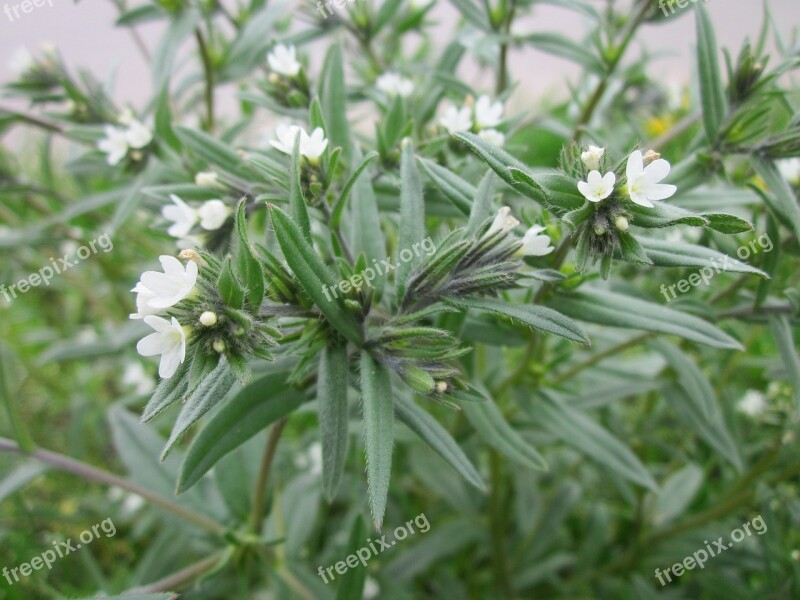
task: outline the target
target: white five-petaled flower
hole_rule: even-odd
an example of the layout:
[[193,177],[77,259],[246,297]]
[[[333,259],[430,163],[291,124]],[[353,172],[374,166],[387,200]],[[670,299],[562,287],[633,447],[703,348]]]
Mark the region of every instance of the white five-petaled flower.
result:
[[398,95],[402,97],[409,97],[413,92],[413,82],[395,72],[387,72],[379,77],[376,82],[377,89],[390,97]]
[[767,405],[763,394],[756,390],[748,390],[743,397],[737,404],[737,410],[751,417],[759,417],[766,409]]
[[516,254],[523,256],[536,256],[538,257],[547,255],[554,251],[555,247],[551,246],[551,238],[546,235],[541,235],[547,228],[537,225],[528,229],[521,240],[522,245]]
[[609,197],[613,191],[616,180],[616,175],[612,172],[608,172],[603,176],[598,170],[593,170],[588,175],[587,182],[582,181],[578,182],[578,189],[585,198],[591,202],[596,203],[601,201]]
[[449,106],[440,120],[440,124],[448,130],[451,134],[463,131],[469,131],[472,127],[472,116],[470,107],[463,107],[459,109],[454,106]]
[[109,165],[114,166],[118,164],[127,154],[129,147],[126,131],[110,125],[106,125],[104,129],[105,131],[105,138],[101,139],[97,145],[98,149],[107,155],[106,160]]
[[520,222],[510,214],[510,209],[508,206],[504,206],[499,209],[490,227],[486,232],[485,237],[490,237],[497,233],[506,233],[514,229]]
[[296,57],[296,48],[292,45],[277,44],[268,55],[267,58],[271,70],[279,74],[294,78],[299,72],[301,68],[301,64]]
[[173,204],[162,207],[162,217],[174,223],[168,228],[167,233],[173,237],[182,238],[188,235],[193,226],[195,225],[198,219],[197,211],[185,203],[181,198],[174,194],[170,194],[170,198]]
[[216,199],[207,201],[197,210],[197,214],[200,220],[200,226],[204,229],[210,231],[219,229],[226,221],[231,211],[229,207],[221,200]]
[[581,159],[586,168],[590,170],[599,170],[601,160],[605,152],[605,148],[590,145],[587,151],[584,151],[581,155]]
[[505,141],[505,135],[501,132],[497,130],[493,129],[482,129],[478,134],[480,138],[489,143],[499,147],[502,147]]
[[25,46],[21,46],[12,53],[7,62],[7,66],[12,73],[18,77],[23,75],[30,71],[35,66],[35,59]]
[[303,128],[295,125],[279,125],[276,130],[276,140],[270,140],[271,145],[281,152],[291,155],[293,150],[294,144],[299,135],[300,138],[299,154],[313,163],[317,161],[327,147],[328,141],[325,137],[323,129],[319,127],[315,128],[310,136]]
[[159,257],[164,272],[150,271],[143,273],[139,281],[132,291],[138,294],[137,299],[137,313],[130,315],[131,319],[139,319],[149,315],[153,315],[173,306],[187,297],[194,288],[198,275],[198,264],[191,260],[184,266],[177,258],[167,255],[163,255]]
[[476,102],[475,107],[475,124],[478,129],[496,127],[502,120],[503,106],[502,102],[498,102],[492,103],[490,98],[486,95],[482,95]]
[[638,205],[650,208],[654,206],[652,201],[664,200],[674,195],[677,189],[675,185],[659,183],[670,173],[670,163],[663,159],[656,160],[644,167],[643,156],[640,150],[632,152],[628,160],[626,172],[628,193],[632,201]]
[[141,122],[132,118],[125,132],[127,144],[130,148],[137,149],[145,148],[153,139],[153,135],[150,129]]
[[159,367],[159,375],[162,379],[171,377],[185,360],[186,348],[186,336],[182,327],[174,316],[170,321],[154,315],[144,316],[144,322],[156,331],[137,342],[137,352],[143,356],[161,355]]

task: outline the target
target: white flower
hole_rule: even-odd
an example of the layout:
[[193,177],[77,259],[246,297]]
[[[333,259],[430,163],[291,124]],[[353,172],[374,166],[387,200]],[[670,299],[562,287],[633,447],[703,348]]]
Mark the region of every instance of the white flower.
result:
[[199,186],[210,187],[216,185],[218,181],[218,174],[215,172],[198,172],[195,176],[195,184]]
[[174,204],[162,207],[162,216],[173,223],[167,230],[168,234],[174,237],[181,238],[186,237],[199,218],[197,211],[185,203],[181,198],[174,194],[170,194],[170,198]]
[[226,221],[231,211],[229,207],[223,202],[215,199],[207,201],[196,211],[200,219],[200,225],[203,229],[211,231],[219,229]]
[[153,140],[153,135],[150,129],[141,122],[132,118],[125,133],[128,146],[134,149],[141,149],[148,145]]
[[98,149],[107,155],[107,163],[112,166],[116,165],[124,158],[128,151],[129,147],[127,133],[125,130],[110,125],[106,125],[104,129],[106,137],[100,140],[97,145]]
[[393,96],[398,95],[402,97],[409,97],[413,92],[413,83],[408,79],[394,72],[389,72],[380,76],[376,82],[376,88],[388,96]]
[[300,72],[301,66],[296,57],[296,48],[291,45],[287,46],[283,44],[277,44],[267,56],[268,62],[271,70],[279,74],[290,77],[294,77]]
[[800,158],[790,158],[792,159],[787,159],[776,161],[776,165],[783,178],[788,182],[794,184],[800,183]]
[[480,138],[489,143],[499,147],[502,147],[505,141],[505,135],[501,132],[494,129],[482,129],[478,134]]
[[600,162],[605,152],[605,148],[590,145],[587,151],[583,152],[581,155],[581,159],[586,168],[590,170],[599,170],[600,166]]
[[127,494],[121,506],[122,512],[128,514],[132,514],[136,512],[145,505],[145,501],[142,497],[137,494]]
[[764,396],[762,393],[756,390],[748,390],[742,399],[740,399],[737,405],[737,410],[751,417],[758,417],[766,410],[766,404]]
[[317,126],[309,137],[303,129],[301,131],[300,154],[313,163],[315,164],[327,147],[328,141],[325,137],[323,129]]
[[379,596],[380,590],[379,584],[372,578],[368,576],[365,581],[363,596],[364,600],[373,600]]
[[270,144],[279,151],[286,154],[291,155],[293,150],[295,140],[299,134],[304,130],[300,127],[295,125],[280,125],[276,128],[275,135],[277,139],[273,140],[270,140]]
[[522,245],[516,254],[519,256],[544,256],[553,252],[555,248],[551,246],[551,238],[546,235],[540,235],[547,228],[537,225],[528,229],[521,240]]
[[138,319],[155,314],[176,304],[188,296],[194,287],[198,274],[198,265],[193,261],[188,261],[186,267],[176,258],[167,255],[163,255],[159,257],[164,272],[150,271],[143,273],[139,281],[132,291],[138,294],[137,299],[137,313],[131,315],[131,319]]
[[614,186],[616,182],[616,177],[613,172],[609,172],[602,176],[599,171],[594,170],[589,173],[587,178],[588,182],[582,181],[578,182],[578,189],[585,198],[591,202],[599,202],[609,197],[614,190]]
[[8,69],[16,76],[22,76],[31,70],[35,65],[35,60],[31,53],[24,46],[18,48],[12,53],[7,62]]
[[484,95],[479,97],[475,105],[475,123],[477,128],[492,128],[498,125],[502,120],[503,104],[499,101],[492,104],[491,100],[488,96]]
[[520,223],[517,219],[510,215],[510,209],[507,205],[500,208],[493,221],[490,227],[486,232],[485,237],[489,237],[499,232],[504,234],[514,229]]
[[140,362],[127,363],[122,375],[121,381],[124,385],[133,387],[138,395],[143,395],[149,393],[154,387],[153,379]]
[[637,150],[632,153],[628,160],[626,172],[627,176],[627,187],[631,200],[638,205],[646,207],[653,207],[652,201],[664,200],[674,195],[677,189],[674,185],[660,183],[670,172],[670,163],[663,159],[655,160],[644,168],[642,151]]
[[186,342],[185,332],[175,317],[169,321],[157,316],[152,315],[144,317],[144,322],[156,331],[140,340],[137,345],[137,350],[140,355],[145,356],[161,355],[159,367],[159,377],[164,378],[169,378],[175,373],[181,363],[185,360]]
[[471,110],[468,106],[458,109],[454,106],[449,106],[440,120],[440,124],[444,127],[452,134],[458,132],[471,130],[472,126],[472,121]]

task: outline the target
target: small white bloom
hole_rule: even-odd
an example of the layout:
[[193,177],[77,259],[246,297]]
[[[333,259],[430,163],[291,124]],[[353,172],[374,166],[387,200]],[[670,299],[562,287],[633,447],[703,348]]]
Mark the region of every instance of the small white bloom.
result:
[[198,266],[194,261],[190,261],[184,266],[177,258],[167,255],[163,255],[159,257],[164,272],[150,271],[143,273],[139,281],[132,291],[138,294],[137,299],[138,313],[131,315],[131,319],[139,319],[146,316],[155,314],[176,304],[188,296],[194,287],[198,274]]
[[143,395],[148,393],[153,389],[154,385],[152,377],[145,369],[139,361],[127,364],[123,372],[121,381],[124,385],[133,387],[138,395]]
[[490,227],[486,232],[485,237],[489,237],[499,232],[502,233],[506,233],[514,229],[520,223],[517,219],[510,215],[510,209],[508,206],[504,206],[499,209]]
[[614,190],[614,186],[616,182],[616,177],[613,172],[609,172],[602,176],[598,170],[593,170],[588,175],[587,182],[582,181],[578,182],[578,189],[585,198],[591,202],[596,203],[608,198]]
[[475,105],[475,123],[477,128],[492,128],[497,126],[502,120],[503,106],[502,102],[498,102],[492,103],[490,98],[486,95],[479,97]]
[[156,331],[138,342],[137,347],[138,353],[143,356],[161,355],[159,367],[159,377],[164,378],[169,378],[175,373],[181,363],[185,361],[186,341],[185,332],[175,317],[168,321],[158,316],[151,315],[144,317],[144,322]]
[[413,92],[413,83],[408,79],[394,72],[389,72],[380,76],[376,82],[376,88],[388,96],[394,96],[398,95],[402,97],[409,97]]
[[440,120],[440,124],[448,130],[451,134],[463,131],[469,131],[472,127],[472,119],[470,107],[463,107],[459,109],[454,106],[449,106]]
[[505,141],[505,135],[501,132],[497,130],[493,129],[482,129],[478,134],[480,138],[489,143],[499,147],[502,147]]
[[23,46],[18,48],[12,53],[7,62],[7,66],[12,73],[17,76],[22,76],[29,72],[35,65],[35,60],[31,53]]
[[141,122],[135,119],[132,119],[125,133],[128,146],[134,149],[140,149],[145,147],[152,141],[153,137],[152,131],[145,125]]
[[363,596],[364,600],[373,600],[379,596],[380,591],[380,587],[378,583],[372,578],[368,576],[365,581]]
[[762,393],[756,390],[748,390],[743,397],[737,404],[737,410],[751,417],[758,417],[766,410],[766,404],[764,396]]
[[627,178],[627,187],[631,200],[638,205],[653,208],[652,201],[664,200],[674,195],[677,189],[674,185],[658,183],[668,176],[670,169],[670,163],[663,159],[655,160],[644,168],[642,151],[637,150],[632,153],[628,160],[626,172]]
[[211,187],[217,184],[218,180],[218,174],[215,172],[198,172],[195,176],[195,184],[199,186],[207,187]]
[[127,135],[125,130],[110,125],[106,125],[104,129],[105,131],[105,138],[101,139],[97,145],[98,149],[107,155],[106,159],[108,164],[112,166],[117,165],[127,154],[129,147]]
[[327,147],[328,141],[325,137],[323,129],[319,127],[315,128],[310,136],[302,128],[301,130],[300,154],[311,162],[316,163]]
[[199,218],[197,211],[185,203],[181,198],[174,194],[169,194],[173,204],[162,207],[162,216],[173,223],[167,230],[168,234],[174,237],[181,238],[186,237]]
[[776,161],[776,165],[783,178],[788,182],[792,184],[800,184],[800,158],[790,158],[792,159],[787,159]]
[[211,231],[219,229],[225,222],[232,210],[223,202],[215,199],[207,201],[196,211],[200,219],[200,225],[203,229]]
[[275,135],[277,139],[270,140],[270,144],[279,151],[286,154],[291,155],[294,147],[295,139],[300,135],[303,130],[301,127],[294,125],[280,125],[276,128]]
[[132,514],[136,512],[146,504],[143,498],[137,494],[127,494],[121,506],[122,512],[128,514]]
[[587,151],[583,152],[581,155],[581,159],[586,168],[590,170],[599,170],[600,166],[600,162],[605,152],[605,148],[590,145]]
[[536,225],[528,229],[521,240],[522,245],[516,254],[522,256],[544,256],[550,254],[555,249],[551,244],[551,238],[546,235],[541,235],[546,229],[545,227]]
[[290,77],[294,77],[300,72],[301,66],[296,57],[296,48],[291,45],[277,44],[267,56],[268,62],[271,70],[279,74]]

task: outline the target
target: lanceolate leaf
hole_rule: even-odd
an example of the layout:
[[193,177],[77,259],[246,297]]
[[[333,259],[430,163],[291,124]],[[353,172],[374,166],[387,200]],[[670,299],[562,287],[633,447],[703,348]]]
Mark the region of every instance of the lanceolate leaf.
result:
[[698,3],[695,8],[696,10],[698,54],[698,68],[703,116],[703,121],[707,137],[710,143],[715,143],[722,123],[725,116],[726,105],[724,88],[720,71],[717,45],[713,26],[706,8],[702,3]]
[[675,335],[716,348],[742,350],[741,345],[733,338],[721,330],[700,318],[654,303],[612,292],[585,288],[583,290],[569,294],[559,294],[553,301],[553,305],[566,315],[578,320],[615,327]]
[[338,228],[340,224],[343,210],[346,205],[351,191],[361,175],[368,166],[371,161],[378,156],[378,153],[373,151],[363,158],[361,163],[350,176],[333,206],[331,221],[331,227]]
[[306,204],[302,189],[300,178],[300,157],[299,153],[300,139],[299,135],[295,137],[290,163],[289,182],[289,203],[290,213],[294,221],[298,226],[304,237],[311,244],[311,226]]
[[601,463],[622,477],[653,490],[657,490],[657,484],[645,467],[631,450],[605,429],[584,413],[565,404],[546,397],[537,403],[533,411],[538,423],[570,445],[582,452],[590,459]]
[[433,183],[464,215],[469,215],[471,210],[472,202],[477,192],[476,188],[448,169],[439,165],[428,159],[424,158],[419,158],[418,160]]
[[[413,146],[411,140],[407,138],[402,141],[400,173],[401,178],[400,203],[400,215],[398,247],[401,254],[406,250],[410,252],[412,247],[425,239],[425,210],[422,183],[415,160]],[[403,260],[399,257],[396,274],[397,290],[397,298],[400,303],[404,299],[407,278],[416,263],[412,260]]]
[[329,343],[321,353],[317,386],[317,399],[319,415],[323,463],[323,489],[329,501],[334,498],[343,474],[346,460],[348,440],[347,396],[349,370],[346,345]]
[[499,409],[490,399],[483,402],[468,402],[461,405],[464,413],[472,425],[486,442],[510,460],[522,466],[536,470],[547,470],[547,464],[536,449],[532,446],[521,436],[519,432],[508,423]]
[[276,421],[290,414],[307,400],[304,395],[286,384],[286,373],[278,373],[268,375],[255,381],[241,390],[212,417],[191,443],[181,467],[177,490],[179,494],[189,489],[222,458]]
[[491,298],[448,298],[448,302],[456,306],[500,314],[539,330],[561,336],[573,341],[589,345],[589,339],[576,323],[555,310],[546,307],[535,305],[518,305]]
[[492,199],[495,189],[496,176],[492,171],[488,171],[481,181],[474,198],[469,217],[466,233],[474,234],[485,220],[491,215],[492,207]]
[[395,399],[395,410],[397,417],[426,442],[470,483],[479,489],[486,490],[485,485],[476,469],[450,434],[427,412],[419,407],[411,400],[399,394]]
[[393,402],[391,385],[389,374],[384,366],[376,362],[368,352],[363,351],[361,355],[361,389],[364,424],[364,432],[370,507],[375,528],[379,531],[384,517],[390,481],[393,446]]
[[[350,202],[351,215],[350,226],[353,252],[356,256],[363,253],[367,260],[367,265],[376,264],[372,261],[380,261],[386,258],[386,251],[384,237],[382,232],[377,200],[371,183],[368,177],[362,176],[356,180],[352,192],[352,198]],[[377,277],[373,284],[379,292],[383,290],[386,281],[386,277]],[[357,148],[354,152],[354,161],[358,160],[359,152]]]
[[[768,279],[768,275],[765,272],[722,253],[705,247],[691,244],[652,239],[639,236],[637,239],[655,265],[663,267],[699,267],[708,269],[702,273],[709,278],[722,272],[729,272],[752,273]],[[711,275],[708,274],[710,269]]]
[[273,205],[268,205],[275,229],[276,236],[289,266],[308,295],[320,309],[332,326],[353,343],[360,344],[362,336],[359,325],[352,313],[345,309],[342,302],[333,295],[334,281],[331,273],[319,257],[312,246],[303,238],[301,230],[283,211]]
[[177,126],[175,132],[182,142],[194,153],[206,162],[219,167],[231,173],[248,178],[252,176],[249,166],[245,163],[240,155],[232,149],[215,138],[201,131],[187,127]]
[[788,225],[793,232],[797,240],[800,240],[800,206],[794,192],[773,164],[755,156],[751,163],[759,175],[765,182],[771,193],[767,194],[756,188],[757,192]]
[[187,374],[189,362],[185,360],[171,378],[165,378],[160,380],[153,393],[151,398],[145,408],[141,418],[142,422],[147,422],[159,414],[169,406],[181,398],[188,390],[188,381]]
[[770,320],[771,329],[775,337],[776,345],[781,356],[787,373],[787,377],[793,386],[798,409],[800,409],[800,358],[798,354],[791,327],[791,323],[786,316],[772,316]]
[[[365,584],[368,570],[360,567],[348,569],[341,578],[337,587],[335,600],[351,600],[363,597]],[[360,548],[362,548],[367,532],[361,516],[356,516],[351,530],[347,547],[349,554],[356,555]]]
[[337,43],[331,46],[325,58],[322,70],[320,89],[320,95],[323,114],[329,129],[326,134],[334,147],[342,147],[345,160],[349,160],[351,153],[349,128],[346,111],[346,93],[344,73],[344,66],[341,45]]

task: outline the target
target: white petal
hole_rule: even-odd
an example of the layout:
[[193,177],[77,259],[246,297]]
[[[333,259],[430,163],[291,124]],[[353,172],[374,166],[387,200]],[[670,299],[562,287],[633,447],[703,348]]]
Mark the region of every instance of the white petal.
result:
[[676,185],[666,184],[651,184],[645,190],[649,200],[655,200],[657,201],[664,200],[671,197],[676,193],[677,189]]
[[153,333],[140,340],[137,344],[137,352],[143,356],[152,356],[162,354],[168,349],[168,345],[165,343],[164,336],[159,333]]
[[647,166],[644,170],[644,177],[642,179],[650,183],[657,183],[667,177],[670,171],[670,163],[664,159],[658,159]]
[[627,164],[626,171],[627,178],[630,180],[637,178],[642,174],[644,169],[643,164],[643,156],[640,150],[636,150],[630,154]]
[[634,203],[644,207],[652,208],[655,206],[648,199],[645,195],[636,192],[630,191],[630,198]]
[[602,179],[602,183],[605,189],[610,189],[612,192],[616,181],[616,176],[614,172],[608,172]]

